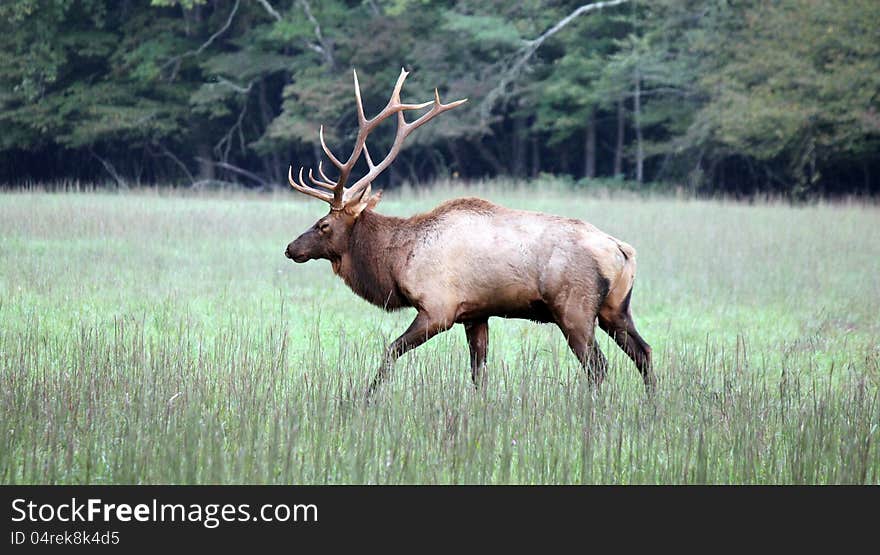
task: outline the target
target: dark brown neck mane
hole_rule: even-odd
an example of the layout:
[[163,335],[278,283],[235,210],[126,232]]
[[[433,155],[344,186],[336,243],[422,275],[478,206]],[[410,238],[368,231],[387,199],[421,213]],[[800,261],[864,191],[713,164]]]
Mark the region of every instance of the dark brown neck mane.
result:
[[362,212],[352,227],[347,250],[338,261],[333,261],[333,269],[355,293],[369,302],[390,311],[411,305],[400,292],[394,277],[394,267],[398,261],[396,256],[390,255],[389,251],[393,250],[393,238],[395,229],[404,221],[398,218],[384,216],[367,209]]

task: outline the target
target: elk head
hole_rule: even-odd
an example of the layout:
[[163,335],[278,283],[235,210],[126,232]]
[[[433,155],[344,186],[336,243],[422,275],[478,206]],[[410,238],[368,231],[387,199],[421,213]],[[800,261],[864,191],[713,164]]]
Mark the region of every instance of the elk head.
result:
[[[373,119],[367,119],[364,112],[357,75],[353,71],[355,95],[357,103],[358,131],[353,151],[344,163],[337,158],[327,146],[323,134],[323,125],[318,132],[323,151],[339,173],[335,182],[326,175],[319,161],[317,177],[310,168],[307,174],[311,186],[307,185],[303,176],[304,170],[301,166],[296,180],[291,165],[288,178],[291,186],[298,191],[326,202],[330,205],[330,211],[289,245],[284,253],[287,257],[299,263],[312,259],[337,260],[347,247],[351,230],[361,213],[376,206],[381,198],[381,191],[373,195],[370,185],[396,158],[407,136],[414,130],[441,113],[465,103],[465,99],[442,105],[437,89],[432,101],[416,104],[401,103],[400,94],[408,73],[402,68],[388,104]],[[384,159],[376,165],[373,161],[366,146],[366,138],[382,121],[397,113],[397,129],[393,145]],[[345,185],[362,152],[368,167],[368,172],[349,187]],[[430,106],[430,110],[411,122],[406,122],[404,111],[425,109]]]

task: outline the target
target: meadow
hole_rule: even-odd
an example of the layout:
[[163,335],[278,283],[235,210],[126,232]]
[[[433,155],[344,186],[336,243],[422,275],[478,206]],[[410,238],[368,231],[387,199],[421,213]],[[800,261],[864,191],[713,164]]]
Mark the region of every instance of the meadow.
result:
[[410,324],[412,309],[387,314],[356,297],[322,260],[297,266],[282,255],[285,245],[327,211],[324,204],[286,190],[263,194],[234,191],[195,192],[166,189],[6,192],[0,203],[0,483],[57,484],[249,483],[320,484],[607,484],[880,483],[880,206],[857,202],[792,204],[644,197],[590,188],[574,191],[558,183],[488,183],[390,191],[377,210],[408,216],[456,196],[475,195],[509,206],[581,218],[634,245],[640,256],[632,307],[639,330],[653,348],[659,385],[656,395],[647,397],[635,367],[603,333],[597,334],[609,362],[609,377],[599,390],[592,389],[556,326],[495,318],[490,321],[488,389],[478,392],[471,386],[465,337],[460,325],[404,356],[371,405],[362,396],[387,344]]

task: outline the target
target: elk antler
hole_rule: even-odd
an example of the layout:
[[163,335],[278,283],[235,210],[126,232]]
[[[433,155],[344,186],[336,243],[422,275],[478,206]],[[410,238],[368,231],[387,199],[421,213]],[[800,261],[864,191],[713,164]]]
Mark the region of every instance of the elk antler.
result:
[[[392,163],[398,154],[406,137],[414,130],[440,114],[464,103],[467,98],[442,105],[437,88],[433,100],[419,104],[405,104],[400,101],[400,95],[404,81],[409,73],[402,69],[387,105],[373,119],[367,119],[364,112],[357,74],[353,71],[359,130],[353,151],[345,163],[336,158],[325,142],[323,134],[323,126],[320,127],[319,136],[323,151],[340,172],[335,184],[324,172],[319,161],[318,174],[316,178],[310,168],[307,175],[312,186],[307,186],[303,178],[303,167],[299,169],[298,180],[294,178],[292,165],[289,169],[289,182],[293,188],[303,193],[329,203],[332,210],[342,210],[352,201],[362,199],[368,191],[373,180]],[[366,147],[366,138],[382,121],[396,113],[398,117],[397,130],[393,145],[384,159],[375,165]],[[368,167],[368,172],[350,187],[345,187],[351,172],[363,151]],[[422,109],[432,105],[430,110],[411,122],[405,122],[404,111]]]

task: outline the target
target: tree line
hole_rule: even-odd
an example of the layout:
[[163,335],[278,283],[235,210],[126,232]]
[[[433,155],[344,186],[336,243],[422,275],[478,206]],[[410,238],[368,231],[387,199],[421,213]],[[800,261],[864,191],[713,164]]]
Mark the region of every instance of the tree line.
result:
[[[443,101],[467,97],[470,102],[413,135],[388,177],[392,184],[449,175],[472,178],[502,175],[525,179],[548,172],[578,180],[610,177],[643,186],[667,182],[701,193],[748,194],[766,192],[798,196],[845,193],[876,194],[880,188],[880,3],[875,0],[779,0],[774,2],[722,0],[501,1],[490,0],[5,0],[0,6],[0,183],[66,180],[194,184],[233,181],[250,186],[285,184],[288,164],[314,166],[320,154],[316,130],[323,123],[327,142],[341,153],[352,145],[357,127],[351,70],[357,68],[367,112],[382,108],[401,67],[413,71],[404,90],[404,100],[427,101],[437,86]],[[393,140],[390,130],[371,139],[371,149],[379,153]]]

